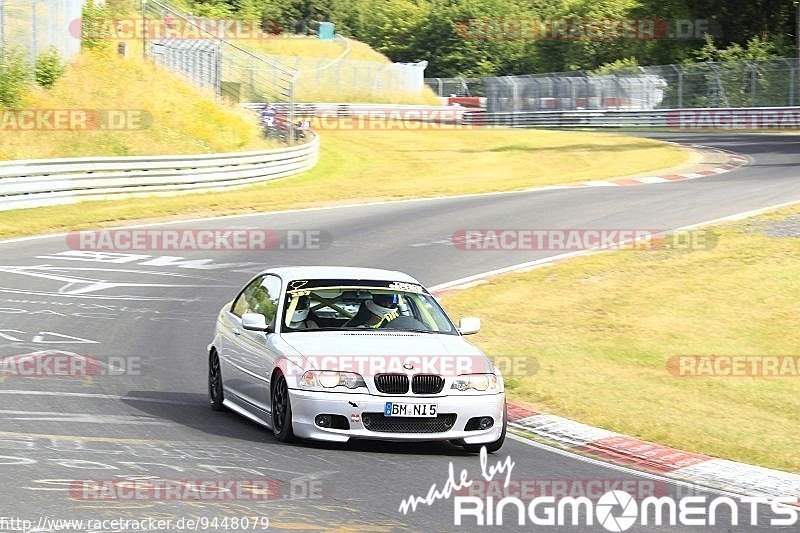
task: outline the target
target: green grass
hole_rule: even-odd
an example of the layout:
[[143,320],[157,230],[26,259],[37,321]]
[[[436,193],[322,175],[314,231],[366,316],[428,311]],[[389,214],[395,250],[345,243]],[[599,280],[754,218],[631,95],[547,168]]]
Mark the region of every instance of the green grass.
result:
[[683,163],[688,154],[679,148],[652,140],[608,134],[496,129],[464,130],[394,130],[376,131],[334,129],[321,132],[322,149],[317,167],[305,174],[231,191],[188,194],[179,196],[84,202],[80,204],[0,212],[0,238],[108,225],[131,220],[217,215],[330,205],[340,203],[515,190],[538,186],[650,172]]
[[475,339],[488,354],[537,357],[541,368],[535,375],[510,378],[509,398],[555,414],[674,447],[800,473],[800,450],[796,442],[800,429],[800,378],[698,377],[675,377],[665,369],[671,355],[800,355],[800,285],[798,276],[799,238],[774,238],[760,232],[767,223],[800,213],[799,207],[744,222],[715,228],[719,235],[719,244],[709,251],[651,251],[603,253],[571,260],[552,267],[499,277],[485,284],[446,295],[443,305],[456,316],[481,316],[486,327]]

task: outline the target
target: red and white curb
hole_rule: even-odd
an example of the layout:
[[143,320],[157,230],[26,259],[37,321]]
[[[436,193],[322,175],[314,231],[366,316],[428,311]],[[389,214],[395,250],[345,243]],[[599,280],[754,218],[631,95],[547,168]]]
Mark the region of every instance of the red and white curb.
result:
[[606,180],[597,180],[585,181],[579,184],[583,186],[602,187],[633,186],[638,185],[662,183],[677,181],[682,181],[726,173],[737,169],[745,165],[749,162],[747,158],[733,152],[717,148],[693,144],[691,145],[678,145],[694,149],[700,149],[726,155],[727,159],[724,163],[711,169],[694,172],[656,176],[650,176],[631,178],[621,178]]
[[800,506],[800,475],[716,458],[702,454],[684,451],[598,428],[553,415],[537,413],[518,405],[508,404],[509,427],[519,434],[538,437],[558,444],[563,448],[608,462],[698,485],[746,496],[774,498],[795,498]]

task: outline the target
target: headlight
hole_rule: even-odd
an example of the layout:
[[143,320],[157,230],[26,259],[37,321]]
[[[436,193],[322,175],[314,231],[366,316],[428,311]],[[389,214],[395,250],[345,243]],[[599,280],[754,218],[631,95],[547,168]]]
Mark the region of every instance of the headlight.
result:
[[484,392],[495,393],[500,391],[500,383],[498,377],[494,374],[470,374],[456,377],[453,382],[451,389],[462,391],[474,390],[480,392]]
[[338,387],[344,387],[348,389],[356,389],[360,387],[366,387],[366,384],[362,376],[356,373],[349,372],[323,371],[312,370],[305,372],[301,379],[300,384],[302,388],[313,389],[330,389]]

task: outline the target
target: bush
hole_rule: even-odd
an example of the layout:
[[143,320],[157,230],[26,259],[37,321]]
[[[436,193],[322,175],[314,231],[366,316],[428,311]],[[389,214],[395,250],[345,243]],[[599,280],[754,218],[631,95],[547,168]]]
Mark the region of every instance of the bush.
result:
[[0,61],[0,107],[13,108],[19,105],[22,94],[29,84],[28,68],[24,60],[23,54],[18,50],[11,49],[6,51],[5,59]]
[[37,84],[47,88],[51,87],[59,77],[63,74],[65,69],[58,51],[54,47],[38,55],[34,69],[34,77]]
[[81,44],[84,49],[104,49],[108,47],[110,42],[108,38],[109,37],[107,25],[109,19],[108,12],[104,4],[97,5],[93,0],[87,0],[82,9],[82,27]]

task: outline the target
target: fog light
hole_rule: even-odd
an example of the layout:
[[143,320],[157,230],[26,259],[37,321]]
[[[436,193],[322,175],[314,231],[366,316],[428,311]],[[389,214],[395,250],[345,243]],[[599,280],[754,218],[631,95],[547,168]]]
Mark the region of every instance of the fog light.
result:
[[332,426],[333,418],[329,415],[323,414],[315,416],[315,424],[320,427],[329,428]]
[[484,417],[480,419],[479,426],[480,429],[483,430],[487,429],[493,426],[493,419],[490,417]]

